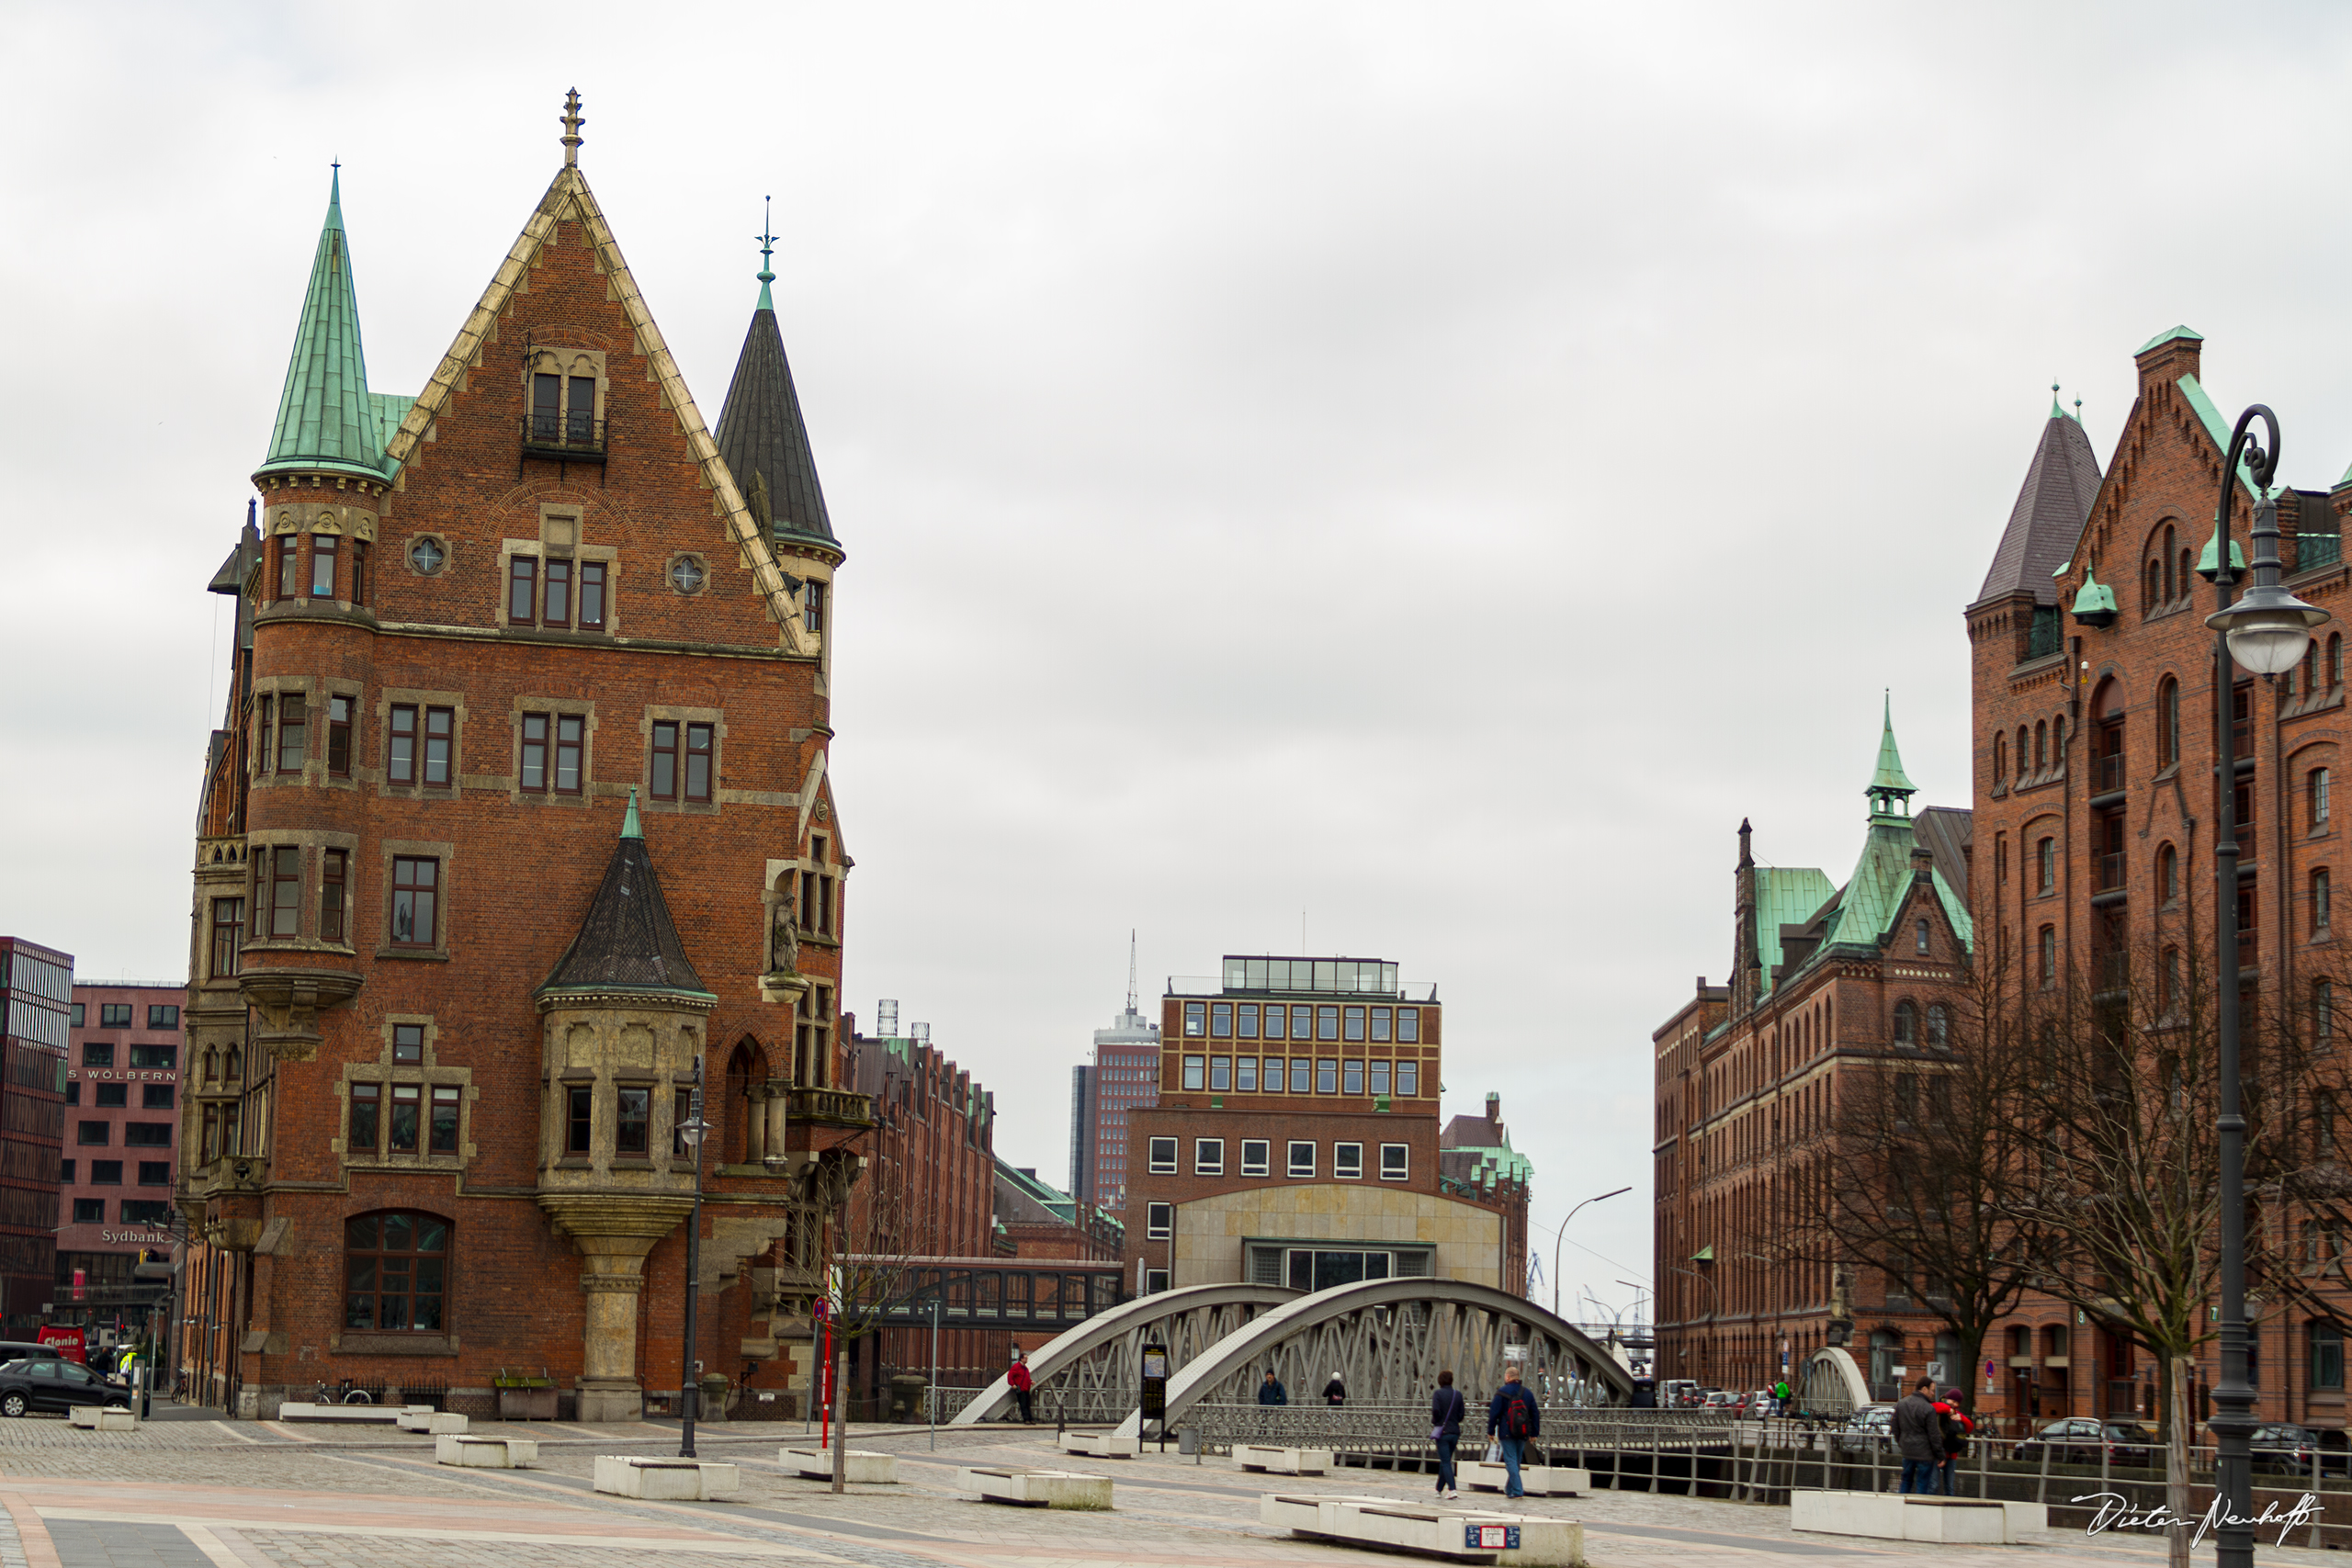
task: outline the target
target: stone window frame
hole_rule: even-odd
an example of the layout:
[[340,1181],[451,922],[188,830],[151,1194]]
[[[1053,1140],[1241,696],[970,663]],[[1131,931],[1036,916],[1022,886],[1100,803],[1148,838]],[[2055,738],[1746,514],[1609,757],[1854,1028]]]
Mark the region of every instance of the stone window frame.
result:
[[[449,961],[452,893],[457,846],[451,841],[387,839],[379,841],[377,911],[378,935],[371,953],[377,960]],[[435,940],[432,946],[393,946],[390,941],[395,858],[426,857],[437,860]],[[405,1017],[399,1021],[415,1021]],[[385,1036],[389,1052],[389,1032]]]
[[[432,1013],[386,1012],[379,1021],[379,1050],[372,1055],[346,1063],[332,1089],[340,1105],[329,1147],[346,1173],[354,1169],[462,1172],[479,1154],[471,1114],[481,1094],[469,1066],[441,1064],[438,1058],[439,1028]],[[370,1081],[383,1086],[378,1148],[356,1157],[349,1150],[351,1084]],[[418,1085],[421,1089],[419,1148],[395,1153],[389,1148],[390,1089],[396,1085]],[[458,1087],[459,1124],[456,1154],[435,1154],[430,1149],[430,1121],[433,1089]],[[421,1025],[424,1033],[420,1063],[397,1065],[392,1059],[395,1025]]]
[[[414,578],[429,581],[446,580],[458,574],[458,552],[447,535],[436,530],[423,530],[402,538],[400,548],[400,558],[404,569]],[[434,542],[442,551],[441,564],[429,573],[417,568],[410,553],[417,544],[426,540]]]
[[[600,721],[594,700],[517,693],[510,701],[508,715],[510,732],[508,767],[503,784],[511,804],[565,808],[591,807],[600,793],[595,774],[595,739]],[[560,793],[551,786],[542,791],[525,791],[521,785],[520,752],[523,742],[523,717],[527,713],[583,716],[581,789],[575,794]],[[553,769],[556,737],[551,725],[548,742],[549,749],[548,767]]]
[[[375,784],[377,796],[403,799],[455,799],[462,793],[464,783],[465,737],[469,710],[464,692],[398,686],[380,687],[372,714],[377,765],[365,771],[367,779]],[[430,706],[454,709],[450,781],[447,785],[425,784],[423,760],[424,710]],[[413,705],[419,711],[415,783],[400,784],[390,780],[390,710],[395,705]],[[360,770],[355,766],[354,778],[360,777]]]
[[[247,838],[241,895],[246,906],[244,935],[238,948],[241,972],[246,966],[247,955],[256,953],[315,952],[340,954],[356,954],[351,939],[357,902],[354,892],[361,840],[356,833],[327,829],[257,829]],[[300,870],[297,885],[297,933],[290,937],[256,936],[254,918],[258,907],[254,886],[254,874],[264,859],[254,852],[292,846],[300,850]],[[346,854],[345,878],[345,941],[330,943],[318,938],[318,898],[322,889],[324,851],[338,849]]]
[[[695,1154],[675,1151],[676,1092],[692,1089],[695,1082],[692,1071],[676,1071],[665,1076],[658,1066],[555,1066],[554,1019],[541,1020],[544,1059],[540,1160],[545,1169],[588,1170],[595,1168],[602,1151],[605,1169],[674,1174],[694,1168]],[[621,1155],[617,1148],[618,1091],[623,1087],[649,1089],[648,1145],[644,1155]],[[590,1091],[590,1140],[587,1153],[574,1153],[569,1146],[569,1091],[582,1087]],[[710,1047],[707,1021],[682,1025],[689,1058],[701,1056]]]
[[562,417],[569,417],[569,380],[581,375],[583,367],[593,376],[595,383],[592,418],[601,426],[605,421],[609,383],[606,351],[576,344],[537,343],[530,344],[522,360],[519,382],[526,419],[533,412],[532,378],[535,374],[553,374],[564,378]]
[[[638,728],[640,740],[640,763],[637,779],[640,813],[713,816],[720,812],[724,754],[728,731],[722,708],[650,704],[643,709]],[[676,799],[657,800],[652,794],[650,773],[652,761],[651,729],[656,722],[676,722],[681,728],[679,787]],[[709,801],[688,801],[684,796],[684,727],[690,723],[706,723],[712,727],[711,782]],[[519,750],[516,771],[519,780]]]
[[[617,604],[621,551],[616,546],[584,543],[586,509],[574,503],[542,503],[537,537],[500,539],[492,626],[498,632],[541,632],[598,639],[615,637],[620,630]],[[606,568],[603,622],[599,627],[583,631],[579,628],[579,583],[576,570],[571,588],[569,621],[563,626],[547,627],[537,618],[544,611],[545,570],[535,573],[534,621],[527,626],[516,626],[508,620],[512,559],[524,555],[544,565],[547,558],[602,562]]]
[[[370,545],[371,558],[375,556],[379,520],[373,513],[345,502],[285,500],[271,505],[264,528],[261,575],[262,592],[255,607],[288,603],[317,604],[309,594],[310,552],[303,549],[296,576],[300,591],[289,598],[277,594],[277,578],[269,570],[272,557],[266,547],[270,540],[327,535]],[[351,567],[347,560],[338,566],[338,591],[348,592]],[[353,600],[339,598],[324,601],[345,611],[356,607]]]
[[[675,597],[689,598],[708,597],[713,592],[715,581],[708,552],[699,550],[683,550],[673,552],[664,559],[662,570],[662,581],[664,591]],[[678,564],[684,561],[693,561],[701,568],[702,577],[699,585],[691,592],[677,587],[673,574]]]

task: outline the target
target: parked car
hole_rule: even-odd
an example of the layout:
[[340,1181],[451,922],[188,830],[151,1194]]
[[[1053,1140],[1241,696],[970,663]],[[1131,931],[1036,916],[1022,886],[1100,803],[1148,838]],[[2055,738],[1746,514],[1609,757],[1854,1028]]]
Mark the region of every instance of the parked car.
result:
[[1864,1454],[1875,1450],[1885,1451],[1892,1447],[1892,1417],[1894,1406],[1891,1404],[1876,1404],[1858,1408],[1837,1434],[1835,1441],[1837,1451],[1847,1454]]
[[0,1363],[23,1359],[74,1359],[55,1346],[33,1342],[0,1341]]
[[94,1405],[130,1406],[130,1391],[105,1380],[80,1364],[55,1358],[24,1358],[0,1364],[0,1416],[16,1418],[33,1411],[63,1412],[73,1407]]
[[2311,1476],[2315,1454],[2322,1475],[2352,1475],[2352,1449],[2347,1449],[2346,1434],[2339,1429],[2316,1429],[2296,1424],[2276,1423],[2258,1426],[2250,1438],[2254,1466],[2258,1470]]
[[2129,1468],[2153,1468],[2162,1463],[2162,1449],[2154,1435],[2145,1426],[2127,1421],[2101,1421],[2087,1417],[2072,1417],[2051,1422],[2032,1436],[2018,1442],[2014,1451],[2017,1461],[2039,1464],[2046,1449],[2052,1463],[2095,1466],[2101,1462],[2102,1449],[2110,1466]]
[[1659,1384],[1659,1405],[1664,1408],[1682,1408],[1695,1403],[1699,1389],[1695,1380],[1682,1379],[1668,1379]]
[[1730,1392],[1717,1389],[1705,1390],[1702,1402],[1703,1407],[1712,1410],[1723,1409],[1731,1405],[1737,1396]]

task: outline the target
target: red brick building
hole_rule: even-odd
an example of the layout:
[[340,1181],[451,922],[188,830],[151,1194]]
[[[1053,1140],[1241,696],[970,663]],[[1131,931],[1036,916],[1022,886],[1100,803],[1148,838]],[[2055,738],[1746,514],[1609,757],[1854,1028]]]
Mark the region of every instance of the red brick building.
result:
[[323,1381],[447,1391],[456,1408],[486,1409],[500,1374],[546,1374],[581,1419],[627,1418],[681,1385],[684,1234],[696,1160],[677,1133],[698,1066],[708,1082],[697,1361],[773,1393],[780,1416],[806,1386],[806,1313],[856,1159],[840,1145],[870,1120],[845,1077],[837,1005],[848,859],[828,776],[831,581],[843,557],[827,515],[763,271],[759,301],[714,435],[705,422],[578,163],[577,111],[567,116],[563,162],[427,384],[412,398],[369,389],[338,188],[327,214],[247,528],[211,586],[239,603],[230,705],[212,739],[199,815],[177,1201],[190,1228],[187,1379],[198,1398],[261,1413]]
[[88,1330],[91,1343],[110,1342],[118,1331],[134,1337],[147,1328],[149,1316],[169,1296],[169,1279],[140,1278],[136,1269],[143,1253],[167,1265],[176,1243],[174,1204],[183,986],[77,983],[74,988],[65,1076],[65,1145],[61,1168],[55,1283],[50,1324]]
[[1220,977],[1171,980],[1162,1004],[1157,1103],[1129,1111],[1129,1179],[1124,1243],[1130,1280],[1138,1292],[1242,1279],[1316,1290],[1368,1277],[1431,1275],[1522,1289],[1525,1250],[1511,1251],[1506,1197],[1445,1188],[1441,1179],[1439,1109],[1442,1041],[1442,1012],[1433,987],[1400,985],[1396,964],[1380,960],[1227,955]]

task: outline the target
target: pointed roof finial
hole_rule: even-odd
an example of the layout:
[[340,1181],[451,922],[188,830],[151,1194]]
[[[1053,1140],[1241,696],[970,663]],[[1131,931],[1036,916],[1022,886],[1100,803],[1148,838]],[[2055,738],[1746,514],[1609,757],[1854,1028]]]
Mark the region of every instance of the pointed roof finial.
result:
[[1875,773],[1865,793],[1872,798],[1874,815],[1890,814],[1894,800],[1899,798],[1906,802],[1917,787],[1905,772],[1892,727],[1891,711],[1891,688],[1884,694],[1882,742]]
[[763,231],[760,237],[763,265],[756,276],[762,286],[756,310],[773,311],[770,286],[775,276],[772,268],[772,254],[775,237],[772,232],[771,205],[772,197],[763,196]]
[[2074,401],[2074,417],[2078,424],[2081,421],[2082,399],[2078,397]]
[[624,840],[642,840],[643,836],[639,811],[636,787],[632,786],[629,793],[624,821],[618,837]]
[[565,126],[565,134],[560,140],[565,151],[565,163],[567,166],[577,166],[578,150],[583,140],[579,133],[585,118],[580,115],[581,99],[575,89],[568,89],[564,113],[560,122]]

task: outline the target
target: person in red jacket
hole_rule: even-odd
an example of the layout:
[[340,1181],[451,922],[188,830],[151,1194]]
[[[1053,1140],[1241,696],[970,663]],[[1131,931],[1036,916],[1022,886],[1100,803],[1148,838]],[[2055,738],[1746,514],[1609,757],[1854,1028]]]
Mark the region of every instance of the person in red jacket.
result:
[[1965,1451],[1968,1438],[1973,1432],[1973,1422],[1965,1411],[1960,1389],[1949,1386],[1935,1404],[1943,1450],[1940,1469],[1941,1495],[1957,1496],[1958,1461]]
[[1020,1419],[1024,1423],[1033,1424],[1035,1420],[1032,1404],[1032,1378],[1023,1352],[1015,1349],[1007,1374],[1007,1381],[1020,1408]]

